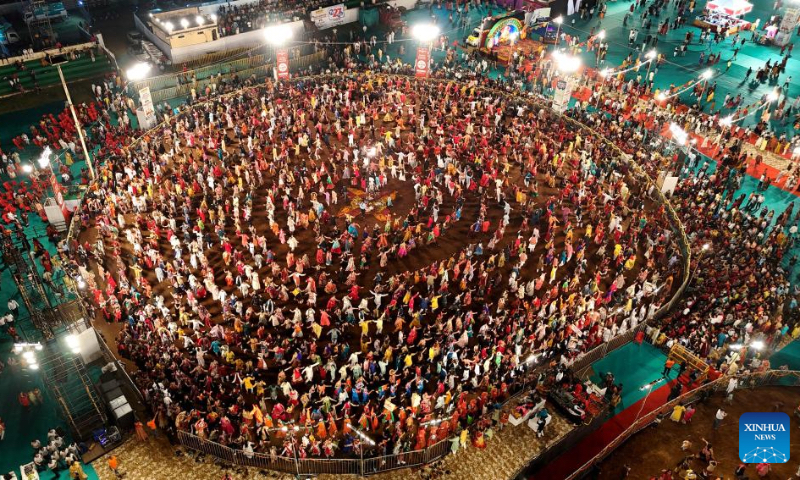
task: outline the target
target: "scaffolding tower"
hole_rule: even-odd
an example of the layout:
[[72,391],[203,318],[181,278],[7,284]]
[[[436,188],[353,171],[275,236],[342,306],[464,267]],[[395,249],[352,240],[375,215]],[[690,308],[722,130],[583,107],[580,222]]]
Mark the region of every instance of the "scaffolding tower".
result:
[[107,422],[104,404],[93,385],[89,377],[84,363],[80,355],[63,348],[53,341],[46,344],[40,365],[48,388],[58,403],[71,430],[75,437],[82,440],[92,437],[93,432],[104,427]]
[[2,252],[4,262],[8,267],[18,288],[24,304],[28,311],[35,328],[40,332],[45,341],[54,337],[53,321],[47,317],[46,313],[50,308],[50,303],[32,259],[30,249],[26,239],[11,234],[2,236]]
[[[50,16],[47,14],[49,1],[41,0],[27,0],[24,11],[24,18],[29,32],[30,38],[36,48],[44,48],[44,44],[43,39],[40,39],[40,44],[36,45],[35,36],[36,33],[43,34],[55,45],[55,37]],[[44,12],[43,16],[40,12]]]
[[[41,341],[43,345],[43,355],[40,363],[46,386],[58,402],[75,437],[82,440],[89,438],[93,431],[104,426],[107,420],[105,408],[90,379],[81,356],[60,345],[57,338],[69,334],[79,334],[90,326],[89,319],[79,299],[60,303],[53,306],[37,270],[27,239],[22,235],[2,235],[1,245],[4,262],[9,269],[36,330],[21,332],[27,341]],[[18,322],[18,327],[24,322]]]

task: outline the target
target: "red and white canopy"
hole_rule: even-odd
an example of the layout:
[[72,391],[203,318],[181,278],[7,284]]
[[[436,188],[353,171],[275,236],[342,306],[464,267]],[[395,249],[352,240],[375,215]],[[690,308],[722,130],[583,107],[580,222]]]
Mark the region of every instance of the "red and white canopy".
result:
[[740,16],[750,12],[754,8],[752,4],[745,0],[709,0],[707,3],[706,8],[711,11],[722,13],[733,16]]

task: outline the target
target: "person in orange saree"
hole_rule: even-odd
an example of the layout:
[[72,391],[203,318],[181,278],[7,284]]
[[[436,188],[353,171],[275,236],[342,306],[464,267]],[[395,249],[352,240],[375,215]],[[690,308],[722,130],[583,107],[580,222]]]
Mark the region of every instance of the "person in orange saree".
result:
[[426,427],[419,427],[417,434],[417,442],[415,446],[415,450],[421,450],[425,449],[427,445],[426,434]]
[[483,449],[486,447],[485,439],[484,434],[482,431],[478,431],[475,435],[473,441],[473,445],[478,448]]

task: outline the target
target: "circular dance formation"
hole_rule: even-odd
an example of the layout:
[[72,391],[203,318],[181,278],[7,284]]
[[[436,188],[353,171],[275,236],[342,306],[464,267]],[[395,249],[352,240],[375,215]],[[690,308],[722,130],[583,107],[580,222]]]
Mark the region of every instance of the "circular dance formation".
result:
[[565,118],[526,99],[495,90],[490,83],[420,80],[405,76],[354,74],[300,78],[284,84],[271,83],[213,99],[176,115],[108,161],[86,199],[79,242],[73,245],[80,274],[87,283],[88,303],[121,328],[116,339],[118,353],[139,367],[134,377],[154,411],[156,424],[169,431],[182,431],[235,448],[306,458],[406,452],[421,449],[468,430],[480,447],[486,416],[517,390],[532,365],[564,363],[648,319],[668,301],[680,280],[671,261],[681,255],[665,207],[649,197],[653,187],[635,180],[611,146]]

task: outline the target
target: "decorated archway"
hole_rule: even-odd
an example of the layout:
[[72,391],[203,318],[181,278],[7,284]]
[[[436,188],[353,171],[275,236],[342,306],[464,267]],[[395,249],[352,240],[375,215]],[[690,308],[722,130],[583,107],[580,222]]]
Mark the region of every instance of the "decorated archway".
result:
[[489,49],[490,49],[497,45],[503,45],[519,38],[522,32],[523,26],[522,22],[518,19],[511,17],[497,21],[491,28],[485,40],[484,46]]

